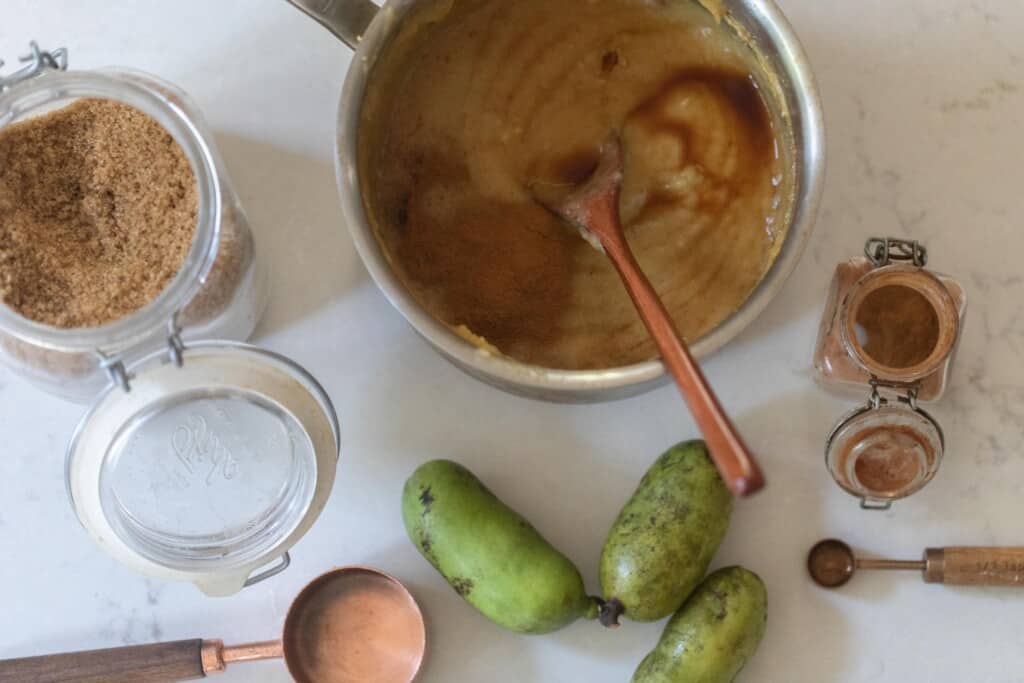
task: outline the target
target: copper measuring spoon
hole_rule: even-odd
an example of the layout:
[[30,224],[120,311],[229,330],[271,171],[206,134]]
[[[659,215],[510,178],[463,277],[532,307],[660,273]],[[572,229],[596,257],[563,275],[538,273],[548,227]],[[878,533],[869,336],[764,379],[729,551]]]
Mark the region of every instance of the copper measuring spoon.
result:
[[31,681],[38,683],[106,683],[110,681],[151,683],[198,679],[225,670],[228,664],[283,657],[293,679],[299,683],[360,683],[370,680],[386,683],[408,683],[414,680],[420,668],[426,648],[425,627],[421,611],[411,594],[397,579],[375,569],[354,566],[337,569],[320,576],[303,589],[290,606],[280,640],[229,646],[218,640],[190,640],[80,652],[66,653],[0,661],[0,680]]
[[808,556],[807,567],[813,581],[822,587],[837,588],[846,584],[858,569],[899,570],[921,570],[924,582],[958,585],[1013,586],[1024,587],[1024,547],[961,547],[927,548],[922,560],[858,559],[848,544],[836,539],[826,539],[813,546]]
[[640,316],[657,346],[664,362],[679,388],[707,444],[713,460],[725,483],[735,496],[746,497],[763,487],[764,479],[760,468],[722,407],[652,285],[641,269],[626,240],[619,214],[619,201],[623,177],[623,149],[618,133],[612,133],[602,147],[600,161],[589,179],[560,200],[538,195],[540,183],[530,187],[536,201],[576,228],[589,243],[605,253],[619,274]]

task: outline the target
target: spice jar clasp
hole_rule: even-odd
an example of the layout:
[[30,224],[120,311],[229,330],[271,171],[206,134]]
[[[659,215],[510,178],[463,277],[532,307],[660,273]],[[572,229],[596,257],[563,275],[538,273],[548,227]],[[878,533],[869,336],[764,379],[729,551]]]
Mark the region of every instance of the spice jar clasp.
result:
[[[68,50],[62,47],[51,52],[41,49],[36,41],[30,41],[30,51],[28,55],[20,56],[17,61],[26,65],[7,76],[0,76],[0,92],[4,92],[21,82],[35,77],[51,70],[66,71],[68,66]],[[0,68],[5,64],[0,59]]]
[[928,259],[927,249],[916,240],[908,240],[890,237],[886,238],[873,237],[868,239],[865,245],[865,254],[868,259],[876,268],[885,266],[895,262],[910,262],[918,268],[926,268]]

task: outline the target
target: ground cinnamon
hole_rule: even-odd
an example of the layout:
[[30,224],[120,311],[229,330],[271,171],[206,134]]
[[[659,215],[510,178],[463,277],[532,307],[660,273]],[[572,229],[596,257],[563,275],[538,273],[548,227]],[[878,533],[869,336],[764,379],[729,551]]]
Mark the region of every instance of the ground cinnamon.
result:
[[866,490],[881,495],[892,495],[905,489],[917,481],[934,459],[934,452],[921,432],[913,428],[897,425],[886,425],[866,429],[849,440],[850,447],[843,457],[844,464],[839,470],[848,471],[844,461],[855,457],[853,468],[857,483]]
[[8,127],[0,133],[0,300],[23,316],[51,326],[66,328],[101,326],[134,312],[156,298],[178,271],[191,244],[197,220],[197,189],[191,167],[180,146],[156,120],[127,105],[107,100],[84,99],[56,111]]
[[855,314],[858,335],[864,352],[878,363],[891,368],[909,368],[924,362],[933,352],[939,341],[939,319],[935,308],[924,295],[909,287],[900,285],[887,285],[868,293],[858,307]]

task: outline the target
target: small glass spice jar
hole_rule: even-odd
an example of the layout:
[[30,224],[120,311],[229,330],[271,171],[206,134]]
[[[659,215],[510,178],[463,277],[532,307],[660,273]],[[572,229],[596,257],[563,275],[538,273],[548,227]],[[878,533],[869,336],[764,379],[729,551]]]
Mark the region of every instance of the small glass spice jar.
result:
[[178,326],[184,339],[211,338],[243,341],[252,334],[266,303],[266,279],[257,254],[249,225],[210,132],[196,106],[180,89],[152,75],[123,68],[67,72],[66,51],[43,52],[34,44],[23,68],[0,79],[0,131],[13,124],[29,121],[89,97],[127,104],[158,122],[180,147],[191,166],[196,183],[197,221],[191,245],[177,273],[157,297],[136,312],[97,327],[59,328],[28,319],[0,302],[0,362],[38,387],[71,401],[88,402],[109,382],[109,368],[137,360],[165,344],[169,323]]
[[962,285],[953,278],[927,270],[927,251],[919,242],[890,238],[871,238],[866,244],[864,256],[837,265],[816,343],[814,365],[819,382],[826,387],[849,392],[869,392],[868,404],[844,416],[831,432],[826,444],[826,464],[835,481],[846,491],[862,499],[862,508],[887,510],[893,501],[916,493],[934,477],[943,457],[944,439],[940,424],[917,404],[939,400],[945,392],[966,312],[966,297]]

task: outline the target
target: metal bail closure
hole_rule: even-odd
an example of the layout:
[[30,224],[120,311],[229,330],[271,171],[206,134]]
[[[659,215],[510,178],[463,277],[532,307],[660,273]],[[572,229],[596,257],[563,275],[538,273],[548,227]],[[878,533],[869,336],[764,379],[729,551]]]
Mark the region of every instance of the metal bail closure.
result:
[[[131,391],[131,382],[133,375],[127,370],[123,360],[117,355],[109,355],[98,349],[96,353],[100,359],[100,367],[105,370],[113,385],[119,387],[126,393]],[[170,361],[173,365],[179,368],[183,367],[183,358],[186,347],[180,336],[181,328],[177,321],[178,313],[176,312],[170,319],[168,323],[167,354]]]
[[[68,54],[66,48],[59,48],[51,52],[41,50],[35,40],[29,43],[30,51],[28,55],[20,56],[17,61],[26,65],[7,76],[0,76],[0,92],[3,92],[23,81],[33,78],[49,70],[66,71],[68,64]],[[5,64],[0,60],[0,68]]]
[[[890,389],[897,394],[897,401],[907,404],[913,411],[918,411],[918,405],[917,401],[920,388],[920,382],[911,382],[907,383],[882,380],[876,377],[872,377],[869,382],[872,390],[868,405],[874,410],[889,402],[880,394],[880,388]],[[898,394],[903,391],[903,395]]]
[[247,588],[253,585],[257,584],[281,573],[287,569],[291,563],[290,552],[285,552],[274,565],[258,573],[252,575],[245,580],[242,588]]
[[178,312],[175,312],[171,317],[168,323],[168,357],[175,366],[179,368],[183,366],[183,355],[185,350],[185,346],[180,336],[181,330],[178,320]]
[[96,352],[100,359],[99,364],[102,369],[105,370],[113,385],[118,387],[127,393],[131,391],[130,381],[131,377],[122,359],[116,355],[111,356],[106,354],[102,351],[97,349]]
[[924,268],[927,264],[927,249],[916,240],[907,240],[891,237],[881,238],[875,237],[867,240],[865,247],[865,255],[875,267],[882,267],[895,262],[911,262],[915,267]]
[[[826,445],[826,464],[835,481],[848,493],[861,500],[861,508],[868,510],[888,510],[894,501],[911,495],[927,484],[938,470],[944,452],[944,435],[936,420],[917,405],[918,385],[889,383],[873,379],[871,396],[867,403],[842,417],[829,435]],[[879,388],[886,388],[899,392],[895,400],[884,398]]]

